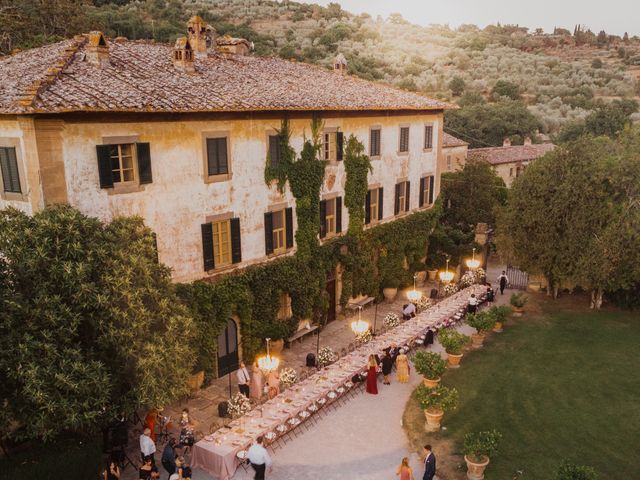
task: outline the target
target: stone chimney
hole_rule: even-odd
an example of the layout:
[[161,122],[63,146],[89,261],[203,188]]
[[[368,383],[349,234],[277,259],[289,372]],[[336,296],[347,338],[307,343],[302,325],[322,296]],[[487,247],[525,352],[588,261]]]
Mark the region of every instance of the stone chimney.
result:
[[194,56],[194,52],[189,40],[185,37],[181,37],[176,40],[173,55],[173,63],[175,68],[187,73],[195,73]]
[[86,60],[96,67],[101,67],[109,65],[109,46],[102,32],[98,31],[93,31],[88,34],[88,40],[86,50]]
[[211,53],[215,53],[216,46],[215,39],[215,29],[204,21],[201,17],[196,15],[196,16],[191,17],[187,23],[187,37],[193,49],[194,53],[198,56],[205,56]]
[[510,147],[511,145],[511,141],[509,137],[505,137],[503,141],[503,147]]
[[343,54],[339,53],[336,57],[334,61],[333,68],[334,72],[343,75],[347,75],[347,71],[348,63],[346,59]]
[[524,139],[524,145],[532,145],[532,140],[530,136],[526,136]]

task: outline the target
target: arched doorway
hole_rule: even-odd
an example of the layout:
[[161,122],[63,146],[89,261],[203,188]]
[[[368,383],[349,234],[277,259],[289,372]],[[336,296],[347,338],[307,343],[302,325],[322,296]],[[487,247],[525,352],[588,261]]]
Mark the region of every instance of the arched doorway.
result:
[[230,373],[238,369],[239,365],[238,344],[238,336],[237,325],[233,319],[228,319],[225,330],[218,336],[218,350],[217,354],[218,360],[218,377],[221,377]]

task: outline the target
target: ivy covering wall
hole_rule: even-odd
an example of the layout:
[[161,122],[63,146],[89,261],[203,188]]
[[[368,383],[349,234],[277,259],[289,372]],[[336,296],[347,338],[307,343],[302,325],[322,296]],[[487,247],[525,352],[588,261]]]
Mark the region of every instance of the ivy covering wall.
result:
[[[300,157],[295,161],[295,153],[289,145],[290,130],[288,121],[284,120],[278,133],[281,152],[287,152],[287,159],[274,169],[268,157],[264,181],[269,185],[275,178],[281,191],[288,181],[295,199],[298,228],[296,232],[296,253],[210,281],[204,280],[178,286],[180,297],[190,308],[198,327],[195,371],[204,370],[207,383],[217,375],[217,338],[224,331],[228,318],[235,317],[240,323],[241,348],[244,361],[249,362],[264,349],[264,338],[286,338],[294,333],[300,320],[309,319],[320,326],[324,325],[328,306],[327,277],[340,263],[342,270],[342,290],[339,302],[343,308],[352,296],[365,295],[381,298],[382,287],[403,287],[411,284],[413,272],[425,270],[428,238],[437,223],[441,210],[439,202],[431,209],[410,214],[400,219],[364,229],[364,206],[371,166],[362,144],[352,134],[346,143],[344,162],[347,177],[344,203],[349,212],[349,226],[347,234],[319,243],[320,217],[320,194],[324,178],[325,162],[319,159],[321,122],[315,118],[311,125],[312,137],[305,140]],[[282,292],[291,297],[292,318],[285,321],[277,319]]]

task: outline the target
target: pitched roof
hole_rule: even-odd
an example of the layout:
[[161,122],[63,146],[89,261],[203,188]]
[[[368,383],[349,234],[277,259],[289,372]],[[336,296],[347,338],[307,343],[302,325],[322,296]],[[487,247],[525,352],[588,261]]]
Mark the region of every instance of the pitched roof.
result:
[[195,58],[195,73],[183,72],[173,66],[173,46],[145,41],[129,41],[109,42],[109,62],[100,67],[87,60],[87,36],[77,36],[73,39],[0,58],[0,113],[48,113],[80,111],[159,112],[220,112],[286,110],[438,110],[455,107],[418,94],[348,76],[341,75],[317,66],[266,57],[209,55]]
[[449,134],[445,132],[444,131],[443,138],[443,147],[451,147],[464,146],[468,145],[468,143]]
[[478,159],[483,158],[493,165],[516,162],[523,161],[530,161],[540,157],[546,153],[554,149],[556,145],[550,143],[522,145],[471,149],[467,152],[469,157]]

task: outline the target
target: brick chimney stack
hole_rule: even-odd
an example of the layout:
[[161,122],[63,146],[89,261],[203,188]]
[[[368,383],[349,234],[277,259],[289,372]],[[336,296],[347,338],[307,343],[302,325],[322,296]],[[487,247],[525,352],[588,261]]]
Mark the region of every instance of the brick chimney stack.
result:
[[214,28],[206,23],[201,17],[196,15],[196,16],[191,17],[187,23],[187,37],[193,49],[196,56],[205,56],[211,53],[215,53],[216,47],[215,35],[216,33]]
[[185,37],[181,37],[176,40],[173,55],[173,63],[175,68],[187,73],[195,73],[194,52],[189,40]]
[[339,53],[336,57],[334,61],[333,69],[335,73],[338,73],[342,75],[347,75],[347,71],[348,63],[346,59],[343,54]]
[[503,141],[503,147],[510,147],[511,145],[511,141],[509,137],[505,137]]
[[109,63],[109,46],[102,32],[98,31],[93,31],[88,34],[88,40],[86,50],[86,60],[97,67],[107,66]]

